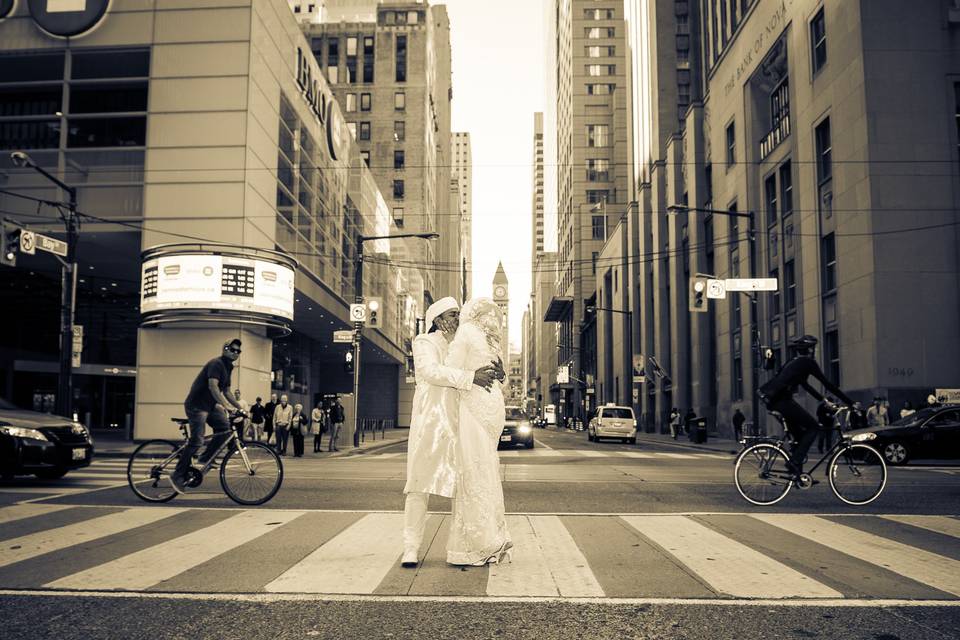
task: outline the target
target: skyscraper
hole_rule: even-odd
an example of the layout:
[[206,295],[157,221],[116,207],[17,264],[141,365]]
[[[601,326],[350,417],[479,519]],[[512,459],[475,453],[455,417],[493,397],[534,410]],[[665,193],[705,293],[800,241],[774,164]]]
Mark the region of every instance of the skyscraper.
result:
[[545,250],[545,228],[544,185],[544,146],[543,113],[538,111],[534,116],[533,161],[532,232],[532,257],[531,264],[535,266],[537,257]]
[[[450,36],[449,22],[445,7],[414,0],[357,1],[327,4],[329,20],[341,21],[301,25],[345,115],[345,120],[388,203],[396,228],[405,232],[442,231],[437,215],[450,213],[450,102],[452,98]],[[444,232],[438,241],[410,243],[409,261],[423,265],[428,300],[444,295],[458,295],[453,282],[456,272],[440,257],[453,254],[450,244],[459,244],[459,239]]]
[[547,311],[547,319],[560,324],[558,333],[559,361],[570,366],[571,382],[562,386],[560,411],[566,416],[583,415],[593,404],[590,382],[595,375],[595,326],[592,314],[586,313],[586,307],[594,304],[596,260],[606,238],[608,226],[619,219],[629,201],[626,66],[623,3],[610,0],[554,0],[556,28],[558,211],[558,281],[555,294]]
[[456,132],[452,134],[453,146],[452,153],[453,177],[457,182],[460,198],[460,216],[461,226],[462,260],[464,265],[465,293],[463,300],[467,299],[473,295],[472,278],[473,274],[472,253],[472,155],[470,134],[466,132]]
[[503,321],[501,343],[502,352],[501,356],[504,363],[508,363],[508,358],[510,350],[509,341],[509,285],[507,277],[503,268],[502,263],[498,263],[498,267],[493,280],[493,299],[501,309],[503,313]]

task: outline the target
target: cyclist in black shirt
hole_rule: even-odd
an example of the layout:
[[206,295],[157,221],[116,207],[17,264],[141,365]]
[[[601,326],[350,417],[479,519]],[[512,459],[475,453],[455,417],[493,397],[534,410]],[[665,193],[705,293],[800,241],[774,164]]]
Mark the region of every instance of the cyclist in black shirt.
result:
[[827,379],[814,358],[815,349],[818,342],[817,337],[805,335],[792,342],[796,355],[783,366],[773,379],[761,386],[759,391],[768,409],[779,412],[786,421],[787,427],[796,442],[791,452],[790,461],[797,473],[801,472],[803,460],[816,437],[820,426],[818,420],[804,409],[793,397],[801,386],[813,397],[821,402],[825,397],[809,384],[808,379],[811,375],[822,384],[824,388],[847,405],[852,407],[853,401],[841,390]]
[[179,493],[184,493],[187,472],[191,465],[193,456],[203,444],[205,427],[208,423],[214,431],[214,436],[197,461],[205,464],[209,458],[231,434],[231,428],[226,408],[230,405],[242,413],[243,409],[230,392],[230,382],[234,363],[241,354],[241,341],[237,338],[223,344],[222,355],[207,362],[197,376],[184,403],[186,415],[190,422],[190,438],[180,457],[177,466],[170,479],[172,487]]

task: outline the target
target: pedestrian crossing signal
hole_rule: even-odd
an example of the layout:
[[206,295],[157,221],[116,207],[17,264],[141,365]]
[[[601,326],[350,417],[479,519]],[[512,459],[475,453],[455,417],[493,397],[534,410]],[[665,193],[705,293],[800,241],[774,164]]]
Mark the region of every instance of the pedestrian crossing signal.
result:
[[689,307],[690,313],[706,313],[708,309],[707,299],[706,295],[707,291],[707,284],[708,278],[699,276],[690,278]]
[[352,351],[348,351],[345,354],[344,367],[345,373],[353,373],[354,369],[354,355]]

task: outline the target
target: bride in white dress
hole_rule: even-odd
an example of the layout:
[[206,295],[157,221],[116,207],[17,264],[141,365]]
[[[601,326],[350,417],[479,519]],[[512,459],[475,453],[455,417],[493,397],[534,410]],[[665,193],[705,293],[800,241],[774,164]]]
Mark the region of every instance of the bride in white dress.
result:
[[[447,547],[447,562],[451,564],[481,566],[488,563],[497,563],[508,557],[512,545],[505,521],[503,496],[497,447],[505,420],[504,401],[500,383],[495,382],[489,391],[475,385],[468,391],[460,391],[459,421],[457,458],[458,462],[457,489],[453,504],[452,524]],[[491,298],[476,298],[467,302],[461,310],[459,327],[449,349],[445,365],[465,370],[474,370],[499,359],[503,313]]]

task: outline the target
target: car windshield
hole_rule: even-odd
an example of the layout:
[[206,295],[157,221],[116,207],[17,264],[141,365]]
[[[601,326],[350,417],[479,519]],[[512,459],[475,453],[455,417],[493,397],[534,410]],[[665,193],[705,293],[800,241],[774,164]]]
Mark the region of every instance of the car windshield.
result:
[[928,408],[917,410],[915,413],[900,419],[891,424],[898,426],[903,425],[915,424],[925,420],[935,414],[940,409],[934,408]]
[[506,407],[506,420],[516,421],[525,420],[526,416],[523,412],[521,408],[517,407]]
[[632,411],[627,408],[604,408],[602,411],[602,417],[606,418],[633,419]]

